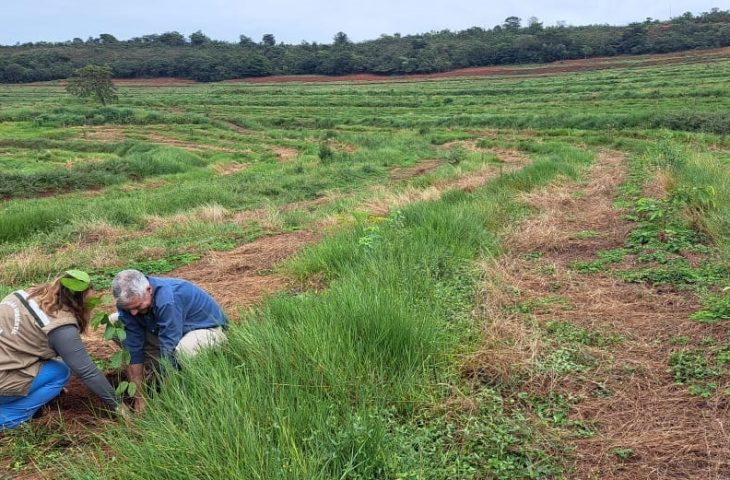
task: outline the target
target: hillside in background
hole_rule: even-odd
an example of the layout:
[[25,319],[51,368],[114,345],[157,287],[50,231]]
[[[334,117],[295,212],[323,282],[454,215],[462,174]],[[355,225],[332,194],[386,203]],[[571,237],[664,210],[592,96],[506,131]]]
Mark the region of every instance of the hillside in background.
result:
[[532,16],[525,24],[518,17],[508,17],[503,24],[490,29],[475,27],[459,32],[444,31],[413,35],[383,35],[376,40],[353,43],[345,32],[335,34],[332,44],[304,43],[297,45],[277,44],[274,34],[265,34],[258,43],[243,34],[237,43],[214,40],[199,31],[186,36],[178,32],[147,35],[122,41],[107,33],[85,40],[78,38],[61,43],[40,42],[0,47],[0,83],[23,83],[67,78],[78,68],[88,64],[110,64],[115,78],[176,77],[208,82],[228,79],[277,75],[337,75],[358,74],[393,75],[436,73],[471,67],[548,62],[629,54],[664,53],[694,49],[730,46],[730,11],[714,9],[695,15],[689,12],[665,22],[651,19],[623,26],[596,25],[586,26],[545,26]]

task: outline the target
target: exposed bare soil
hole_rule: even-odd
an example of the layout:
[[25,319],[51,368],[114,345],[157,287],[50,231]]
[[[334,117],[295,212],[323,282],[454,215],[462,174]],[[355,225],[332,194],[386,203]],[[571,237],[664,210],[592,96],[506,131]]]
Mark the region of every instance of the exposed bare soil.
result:
[[[500,288],[494,283],[488,288],[484,306],[488,319],[486,329],[492,339],[467,367],[470,372],[486,378],[506,380],[528,369],[542,353],[541,339],[527,328],[523,316],[505,314],[502,308],[515,302],[514,291],[519,292],[519,301],[541,305],[531,314],[540,326],[555,320],[567,321],[593,331],[617,334],[624,338],[621,343],[592,351],[599,366],[580,379],[557,376],[534,375],[525,384],[525,389],[574,395],[581,400],[572,409],[571,418],[595,425],[597,433],[593,437],[572,439],[569,446],[575,449],[574,469],[568,478],[591,479],[730,479],[730,436],[726,426],[730,420],[729,404],[722,393],[706,400],[689,394],[686,387],[677,386],[667,368],[672,338],[683,336],[698,340],[712,334],[721,342],[726,336],[725,327],[700,324],[687,319],[699,306],[694,294],[669,288],[625,283],[607,271],[589,275],[573,272],[568,265],[577,260],[594,260],[598,251],[622,246],[631,227],[611,205],[625,173],[622,155],[603,151],[587,185],[568,183],[527,196],[527,201],[540,212],[521,224],[507,239],[512,252],[494,265],[487,265],[488,278],[499,278]],[[541,303],[547,297],[559,295],[564,301]],[[588,239],[579,233],[586,231],[597,232]],[[624,460],[615,452],[631,452]],[[534,251],[542,255],[536,261]],[[729,385],[719,385],[719,392]]]

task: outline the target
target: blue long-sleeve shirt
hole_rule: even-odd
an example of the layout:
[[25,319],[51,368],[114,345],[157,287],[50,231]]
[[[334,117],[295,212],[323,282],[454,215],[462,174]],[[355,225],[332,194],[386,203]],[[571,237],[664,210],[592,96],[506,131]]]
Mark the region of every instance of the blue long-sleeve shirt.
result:
[[170,278],[148,277],[152,290],[152,305],[146,314],[133,315],[126,310],[119,310],[119,318],[124,325],[127,336],[122,345],[130,352],[131,357],[130,364],[143,364],[146,332],[150,332],[159,338],[161,358],[170,360],[174,363],[174,350],[183,336],[192,330],[212,328],[227,325],[227,320],[221,308],[209,294],[194,284],[185,280]]

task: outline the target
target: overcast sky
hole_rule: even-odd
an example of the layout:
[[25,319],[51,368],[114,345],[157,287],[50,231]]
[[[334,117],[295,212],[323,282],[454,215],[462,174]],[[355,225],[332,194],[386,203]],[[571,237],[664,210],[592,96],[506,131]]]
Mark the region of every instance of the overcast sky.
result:
[[512,2],[488,0],[199,0],[31,0],[4,0],[0,9],[0,44],[7,45],[32,41],[63,41],[109,33],[122,40],[149,34],[177,31],[186,35],[199,30],[215,40],[237,41],[242,33],[259,42],[264,33],[273,33],[278,42],[292,43],[309,42],[330,43],[335,33],[343,31],[354,41],[374,39],[383,34],[400,33],[404,35],[447,29],[456,31],[475,26],[491,28],[510,16],[521,17],[524,25],[532,15],[548,26],[563,21],[570,25],[604,24],[623,25],[650,17],[663,20],[691,11],[694,15],[714,8],[728,9],[727,0],[561,0]]

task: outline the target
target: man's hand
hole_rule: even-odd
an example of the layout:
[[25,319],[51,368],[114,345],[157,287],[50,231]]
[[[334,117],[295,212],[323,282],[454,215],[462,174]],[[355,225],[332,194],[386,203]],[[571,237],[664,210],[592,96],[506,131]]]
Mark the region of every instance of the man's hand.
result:
[[127,369],[128,380],[135,385],[136,389],[134,397],[134,408],[137,413],[141,413],[145,407],[145,401],[143,396],[144,374],[144,364],[130,364]]
[[116,409],[115,412],[118,418],[120,418],[128,427],[131,423],[131,416],[132,414],[129,409],[124,403],[120,403]]
[[135,399],[134,406],[134,410],[138,413],[142,413],[144,410],[146,406],[146,402],[145,398],[141,395],[138,394]]

